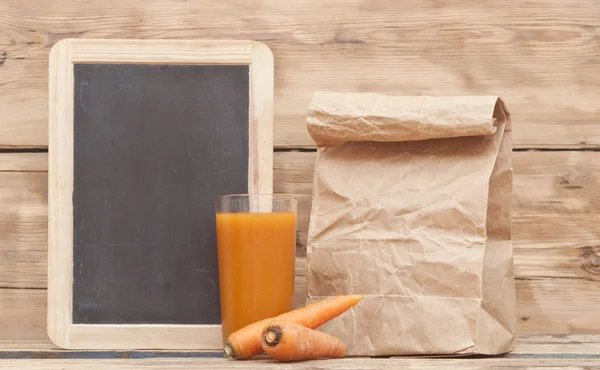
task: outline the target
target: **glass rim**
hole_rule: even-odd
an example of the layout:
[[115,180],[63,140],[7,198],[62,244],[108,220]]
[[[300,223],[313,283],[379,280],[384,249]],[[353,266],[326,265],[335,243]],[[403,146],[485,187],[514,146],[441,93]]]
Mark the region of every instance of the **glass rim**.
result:
[[240,193],[235,194],[230,194],[218,196],[215,200],[215,202],[220,200],[229,199],[237,199],[235,198],[245,199],[243,198],[250,199],[254,198],[257,199],[262,199],[264,198],[276,200],[278,199],[285,200],[298,200],[298,195],[287,193],[246,193],[248,194]]

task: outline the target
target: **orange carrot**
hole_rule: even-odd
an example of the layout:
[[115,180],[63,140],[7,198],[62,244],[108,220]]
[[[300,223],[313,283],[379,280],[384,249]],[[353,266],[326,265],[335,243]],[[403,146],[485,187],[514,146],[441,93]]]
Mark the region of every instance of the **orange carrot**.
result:
[[290,322],[280,321],[270,321],[265,327],[261,336],[261,345],[263,350],[271,357],[280,361],[296,361],[316,359],[321,357],[338,358],[344,357],[346,353],[346,349],[343,343],[337,338],[328,334],[296,324]]
[[346,295],[334,297],[310,304],[305,307],[294,310],[275,317],[259,321],[249,325],[233,333],[228,338],[224,350],[224,356],[228,358],[232,358],[240,360],[248,359],[262,352],[261,343],[261,333],[266,323],[274,319],[291,322],[302,325],[309,328],[314,329],[320,326],[343,313],[350,308],[356,305],[364,297],[360,295]]

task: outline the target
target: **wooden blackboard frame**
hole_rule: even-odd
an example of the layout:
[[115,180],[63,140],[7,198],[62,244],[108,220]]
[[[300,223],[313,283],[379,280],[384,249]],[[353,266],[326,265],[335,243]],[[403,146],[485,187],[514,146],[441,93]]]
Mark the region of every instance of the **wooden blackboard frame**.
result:
[[65,39],[57,43],[51,50],[49,61],[49,182],[48,299],[47,329],[50,339],[60,348],[81,349],[196,349],[213,350],[222,349],[221,325],[107,324],[73,324],[73,210],[74,86],[74,64],[177,64],[248,65],[250,73],[249,96],[249,145],[248,188],[250,193],[272,193],[273,136],[272,131],[274,75],[273,56],[268,47],[261,43],[252,41],[198,40],[119,40]]

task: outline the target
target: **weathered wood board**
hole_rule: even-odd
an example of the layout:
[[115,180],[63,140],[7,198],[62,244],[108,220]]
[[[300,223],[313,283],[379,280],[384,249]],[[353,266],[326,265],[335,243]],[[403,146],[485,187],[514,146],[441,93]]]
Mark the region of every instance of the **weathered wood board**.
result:
[[[268,0],[257,2],[206,0],[199,1],[141,0],[87,2],[72,0],[3,0],[0,5],[0,148],[45,148],[48,143],[48,52],[62,38],[252,39],[266,43],[275,55],[274,143],[277,148],[314,148],[305,128],[306,109],[314,91],[327,89],[345,92],[370,91],[392,94],[498,94],[505,99],[514,120],[514,147],[519,148],[577,149],[573,151],[514,152],[513,235],[517,281],[518,334],[600,333],[598,310],[600,291],[600,151],[582,153],[581,149],[600,149],[600,2],[595,0],[537,0],[507,4],[497,1],[456,0],[394,1],[364,1]],[[46,333],[47,217],[47,154],[43,153],[0,153],[0,341],[27,350],[36,342],[41,350],[50,346]],[[409,369],[435,366],[459,368],[600,367],[598,339],[568,339],[562,344],[542,335],[517,347],[516,353],[526,354],[521,358],[443,361],[407,360],[400,363],[388,361],[302,363],[299,367],[340,368],[374,368],[396,366]],[[296,306],[305,303],[304,258],[315,152],[275,152],[274,191],[300,194]],[[42,364],[47,368],[72,368],[188,368],[198,366],[221,369],[230,364],[216,359],[102,360],[17,360],[0,364],[4,368],[30,368]],[[583,350],[594,358],[580,359],[572,356]],[[541,351],[548,357],[527,357]],[[247,364],[232,363],[233,367],[247,368]],[[277,369],[278,364],[260,364]]]
[[376,369],[384,368],[413,369],[447,368],[460,369],[477,369],[500,368],[504,369],[553,368],[587,369],[596,368],[600,361],[600,335],[545,335],[543,336],[519,336],[516,349],[504,356],[488,358],[430,358],[408,357],[374,358],[349,358],[338,360],[321,360],[287,364],[278,363],[262,356],[249,362],[241,362],[223,359],[221,354],[217,352],[187,351],[85,351],[63,351],[51,346],[49,342],[27,341],[0,342],[0,360],[4,369],[26,369],[36,367],[51,369],[102,369],[106,368],[123,369],[185,369],[192,368],[215,369],[245,369],[249,368],[282,369]]
[[[561,354],[585,357],[590,356],[600,356],[600,335],[568,334],[570,335],[559,334],[561,335],[547,335],[519,336],[517,345],[514,350],[510,352],[510,356],[515,357],[537,356],[542,357]],[[61,350],[48,340],[0,340],[0,358],[6,358],[15,353],[28,353],[34,356],[43,358],[48,357],[75,358],[102,356],[108,353],[118,357],[126,358],[130,355],[131,351],[92,350],[88,351],[72,350]],[[149,357],[169,354],[173,356],[210,356],[211,351],[168,351],[140,350],[135,352],[141,357]]]
[[268,359],[263,359],[247,361],[234,361],[214,356],[167,356],[167,358],[147,357],[128,359],[112,359],[89,357],[70,359],[18,359],[6,360],[3,364],[6,370],[28,369],[42,367],[49,370],[76,369],[90,370],[111,369],[121,370],[128,369],[153,369],[172,370],[198,368],[209,370],[248,369],[257,369],[286,370],[290,369],[351,370],[398,369],[406,370],[417,369],[518,369],[561,369],[582,370],[597,369],[600,363],[600,358],[593,356],[578,356],[571,354],[558,353],[551,356],[538,355],[518,357],[480,358],[445,358],[441,359],[408,357],[376,358],[352,358],[305,361],[293,364],[281,363]]
[[[551,277],[532,279],[517,278],[516,284],[517,292],[517,312],[518,320],[517,335],[578,333],[579,334],[600,334],[600,325],[597,312],[600,299],[600,289],[597,281]],[[46,289],[0,289],[0,307],[2,311],[0,322],[3,330],[0,334],[0,340],[46,340]],[[296,276],[295,295],[295,306],[299,307],[305,305],[306,291],[306,281],[303,271]],[[298,256],[297,271],[303,270],[305,259]]]
[[48,53],[53,44],[66,37],[87,38],[252,39],[266,43],[275,54],[275,145],[281,148],[314,146],[305,128],[306,109],[315,90],[330,89],[344,92],[371,91],[393,94],[490,94],[503,96],[513,117],[519,117],[514,132],[515,147],[600,148],[600,115],[597,104],[600,99],[600,3],[596,0],[537,0],[507,4],[499,1],[453,0],[398,1],[394,0],[376,1],[353,0],[339,1],[297,0],[289,1],[270,0],[258,2],[232,1],[109,0],[101,2],[69,0],[3,0],[0,6],[0,147],[45,147],[47,143]]
[[[11,170],[5,171],[3,166],[0,170],[0,293],[4,289],[27,288],[46,288],[47,270],[47,225],[48,219],[47,172],[16,172]],[[35,154],[37,162],[47,158],[47,154]],[[24,155],[23,160],[14,161],[26,166],[30,165]],[[0,308],[9,309],[4,303],[0,301]],[[0,154],[0,161],[3,161],[4,154]],[[39,168],[40,162],[33,166]],[[12,164],[10,168],[18,165]]]
[[[518,334],[533,334],[600,333],[600,322],[597,318],[600,296],[600,215],[600,152],[514,152],[514,218],[513,233],[517,281],[518,315]],[[46,339],[45,319],[46,301],[46,190],[47,178],[45,174],[47,157],[45,153],[21,155],[0,153],[0,229],[0,305],[0,328],[0,340],[23,339],[42,341]],[[296,272],[296,306],[303,305],[306,292],[304,252],[309,213],[315,152],[279,152],[275,154],[274,177],[274,188],[276,192],[300,193],[298,262]]]
[[47,293],[46,289],[14,289],[2,288],[0,291],[0,327],[3,329],[0,332],[0,340],[49,340],[46,331],[46,321]]

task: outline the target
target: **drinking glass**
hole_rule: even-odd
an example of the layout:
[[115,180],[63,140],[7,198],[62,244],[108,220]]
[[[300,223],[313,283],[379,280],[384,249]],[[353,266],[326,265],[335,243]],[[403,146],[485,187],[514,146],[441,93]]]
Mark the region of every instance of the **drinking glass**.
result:
[[293,195],[260,194],[239,194],[221,196],[215,200],[221,313],[223,342],[235,331],[251,323],[289,311],[293,308],[296,237],[297,199]]

